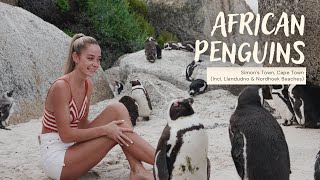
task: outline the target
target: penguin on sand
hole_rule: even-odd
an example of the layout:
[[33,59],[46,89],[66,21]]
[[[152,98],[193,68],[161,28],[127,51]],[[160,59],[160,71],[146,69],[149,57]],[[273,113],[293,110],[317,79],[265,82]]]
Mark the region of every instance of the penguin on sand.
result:
[[134,99],[129,96],[124,96],[118,101],[120,102],[124,104],[124,105],[127,109],[129,113],[130,118],[133,126],[137,125],[136,124],[137,119],[139,115],[138,111],[138,107]]
[[12,90],[4,93],[0,100],[0,129],[11,130],[5,127],[8,126],[10,117],[13,113],[13,108],[15,105],[14,100],[12,96],[13,96],[13,90]]
[[290,158],[287,143],[283,132],[280,126],[274,117],[262,106],[263,100],[262,89],[257,86],[248,86],[240,94],[238,98],[238,103],[236,108],[230,119],[229,132],[229,136],[231,143],[231,153],[238,175],[243,179],[256,180],[254,179],[265,180],[289,180],[290,170]]
[[170,118],[166,126],[163,131],[158,143],[156,151],[153,173],[156,180],[181,179],[198,179],[200,180],[209,179],[210,175],[210,162],[207,156],[208,152],[208,137],[203,125],[200,123],[200,119],[195,113],[192,107],[193,99],[191,98],[187,98],[183,99],[177,99],[171,102],[169,106],[169,114]]
[[316,156],[316,161],[314,167],[314,180],[320,180],[320,151],[319,151]]
[[144,87],[142,85],[139,80],[134,80],[136,81],[130,81],[131,85],[132,85],[131,96],[136,102],[138,105],[139,117],[143,117],[144,120],[148,121],[149,119],[149,117],[152,111],[152,107],[150,99],[148,93]]
[[292,125],[295,121],[294,111],[289,99],[288,88],[288,86],[284,85],[273,85],[272,88],[272,94],[273,100],[277,106],[275,107],[280,114],[283,121],[283,123],[281,123],[285,126],[289,126]]

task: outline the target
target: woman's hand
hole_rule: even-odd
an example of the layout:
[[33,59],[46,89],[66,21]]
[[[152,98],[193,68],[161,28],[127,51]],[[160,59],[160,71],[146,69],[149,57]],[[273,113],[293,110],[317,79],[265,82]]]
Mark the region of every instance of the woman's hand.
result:
[[118,126],[124,123],[124,120],[116,120],[118,121],[113,121],[108,124],[104,126],[104,128],[106,131],[106,135],[110,138],[114,140],[119,144],[122,146],[124,145],[129,146],[129,144],[127,142],[133,143],[133,141],[124,134],[122,133],[125,132],[133,132],[133,129],[131,128],[126,128]]

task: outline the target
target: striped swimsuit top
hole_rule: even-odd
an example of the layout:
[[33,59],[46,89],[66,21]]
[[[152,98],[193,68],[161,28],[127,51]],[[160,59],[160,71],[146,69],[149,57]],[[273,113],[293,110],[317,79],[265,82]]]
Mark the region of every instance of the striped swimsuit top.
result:
[[[70,119],[71,119],[70,123],[70,127],[73,128],[78,128],[78,124],[81,119],[84,118],[86,113],[85,113],[87,105],[87,100],[88,84],[86,79],[85,84],[85,88],[86,88],[85,92],[85,96],[82,103],[80,110],[78,110],[74,99],[71,93],[71,99],[69,103],[70,115]],[[58,129],[56,123],[54,113],[49,111],[45,108],[42,123],[44,128],[45,128],[51,132],[55,132],[58,133]],[[69,86],[70,88],[70,92],[71,92],[71,88],[68,82],[64,79],[58,79],[55,81],[60,80],[62,80],[66,82]]]

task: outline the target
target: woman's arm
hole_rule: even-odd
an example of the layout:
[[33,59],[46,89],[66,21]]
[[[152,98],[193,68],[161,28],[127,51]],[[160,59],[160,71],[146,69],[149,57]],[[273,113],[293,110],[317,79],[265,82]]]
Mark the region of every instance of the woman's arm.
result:
[[65,93],[70,91],[69,86],[62,81],[57,81],[52,87],[50,91],[50,95],[54,114],[55,114],[55,118],[59,134],[61,139],[63,143],[74,142],[80,142],[89,140],[103,136],[106,136],[114,140],[120,144],[125,144],[125,140],[130,142],[131,140],[121,132],[133,132],[132,128],[124,128],[117,126],[125,122],[121,120],[114,121],[106,125],[85,129],[75,129],[70,127],[70,122],[69,101],[71,97],[70,93]]

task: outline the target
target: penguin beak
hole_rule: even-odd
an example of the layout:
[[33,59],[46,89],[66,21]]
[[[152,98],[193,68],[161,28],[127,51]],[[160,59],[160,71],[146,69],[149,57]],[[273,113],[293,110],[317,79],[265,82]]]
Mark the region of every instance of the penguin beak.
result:
[[194,101],[193,98],[188,98],[187,101],[188,101],[190,105],[192,105]]

